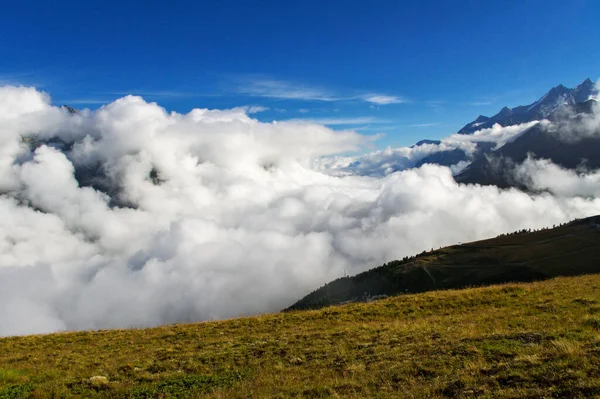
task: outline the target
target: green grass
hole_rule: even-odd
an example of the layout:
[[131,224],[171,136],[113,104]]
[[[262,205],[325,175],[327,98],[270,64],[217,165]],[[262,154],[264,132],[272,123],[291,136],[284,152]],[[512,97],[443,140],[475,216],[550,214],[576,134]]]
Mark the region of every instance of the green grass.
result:
[[[66,333],[0,339],[0,398],[90,397],[157,398],[294,398],[487,397],[491,398],[600,397],[600,275],[554,279],[530,284],[513,284],[452,291],[443,291],[401,296],[374,302],[221,321],[147,329]],[[107,379],[90,380],[96,375]]]

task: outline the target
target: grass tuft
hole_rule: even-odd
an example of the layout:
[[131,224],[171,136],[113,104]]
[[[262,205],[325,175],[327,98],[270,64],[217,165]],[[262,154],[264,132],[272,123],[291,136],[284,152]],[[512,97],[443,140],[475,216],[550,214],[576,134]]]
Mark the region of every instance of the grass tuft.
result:
[[574,356],[574,357],[582,355],[583,353],[581,346],[577,341],[569,340],[565,338],[561,338],[563,339],[558,339],[551,342],[552,347],[558,355],[563,356]]
[[3,384],[14,384],[26,382],[28,379],[27,373],[21,370],[5,368],[0,368],[0,386]]

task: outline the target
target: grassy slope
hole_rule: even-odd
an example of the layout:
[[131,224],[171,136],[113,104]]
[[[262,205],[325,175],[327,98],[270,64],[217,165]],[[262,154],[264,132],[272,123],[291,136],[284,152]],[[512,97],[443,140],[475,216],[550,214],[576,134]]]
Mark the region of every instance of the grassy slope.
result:
[[590,273],[600,273],[600,230],[595,226],[600,224],[600,216],[570,222],[566,225],[541,231],[501,236],[491,239],[447,247],[435,251],[431,251],[403,261],[395,261],[352,277],[338,279],[318,289],[300,300],[289,309],[296,309],[318,308],[358,298],[367,293],[371,295],[394,295],[407,292],[421,292],[443,289],[485,285],[519,281],[523,282],[540,280],[560,276],[569,276]]
[[[224,321],[162,327],[150,329],[68,333],[0,339],[0,398],[27,397],[204,397],[229,398],[348,397],[353,398],[376,397],[590,397],[600,394],[600,275],[558,278],[541,282],[406,295],[369,303],[359,303],[310,311],[290,312]],[[89,381],[95,375],[108,377],[109,383]]]

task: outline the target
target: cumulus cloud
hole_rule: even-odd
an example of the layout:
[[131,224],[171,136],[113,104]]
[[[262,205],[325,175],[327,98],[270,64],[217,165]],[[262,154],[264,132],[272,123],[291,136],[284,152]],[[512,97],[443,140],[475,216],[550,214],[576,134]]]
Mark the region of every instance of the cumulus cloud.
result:
[[385,176],[396,172],[414,167],[418,161],[429,155],[436,153],[455,150],[456,146],[450,146],[443,143],[438,144],[432,143],[428,143],[417,146],[393,148],[389,147],[384,150],[371,152],[366,154],[355,156],[334,156],[315,160],[315,167],[325,173],[337,176],[358,175],[376,177]]
[[563,107],[557,110],[557,120],[552,123],[549,123],[546,129],[549,133],[553,134],[559,138],[563,142],[571,143],[579,141],[587,138],[600,137],[600,103],[596,100],[590,98],[589,102],[579,106],[586,112],[576,112],[570,107]]
[[249,109],[216,110],[196,109],[181,115],[134,96],[123,97],[95,111],[84,110],[75,114],[51,104],[49,96],[32,88],[3,87],[0,92],[0,336],[65,330],[152,326],[164,323],[205,320],[280,310],[322,284],[349,272],[353,273],[433,247],[482,238],[522,228],[537,228],[600,212],[600,200],[594,195],[572,196],[586,191],[567,187],[557,195],[529,195],[519,191],[456,184],[449,168],[433,165],[400,171],[383,177],[337,176],[324,172],[322,159],[361,148],[371,139],[350,131],[334,131],[318,124],[289,122],[262,123],[248,116]]
[[559,166],[546,159],[535,159],[530,156],[521,164],[515,166],[515,174],[519,181],[525,182],[530,189],[536,191],[548,191],[555,195],[564,197],[577,196],[592,198],[600,197],[600,170],[592,171],[582,171],[566,169]]

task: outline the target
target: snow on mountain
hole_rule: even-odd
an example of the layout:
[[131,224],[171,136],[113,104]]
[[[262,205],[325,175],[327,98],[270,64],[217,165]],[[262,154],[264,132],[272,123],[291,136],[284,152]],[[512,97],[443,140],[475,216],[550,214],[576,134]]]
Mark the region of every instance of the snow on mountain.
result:
[[561,84],[553,88],[532,104],[512,108],[506,107],[502,108],[499,113],[490,118],[480,116],[474,121],[464,126],[458,133],[461,134],[472,134],[476,131],[485,128],[490,128],[495,124],[506,126],[530,122],[547,118],[551,114],[559,107],[565,105],[574,105],[585,101],[599,92],[593,82],[588,78],[575,88],[569,89]]

